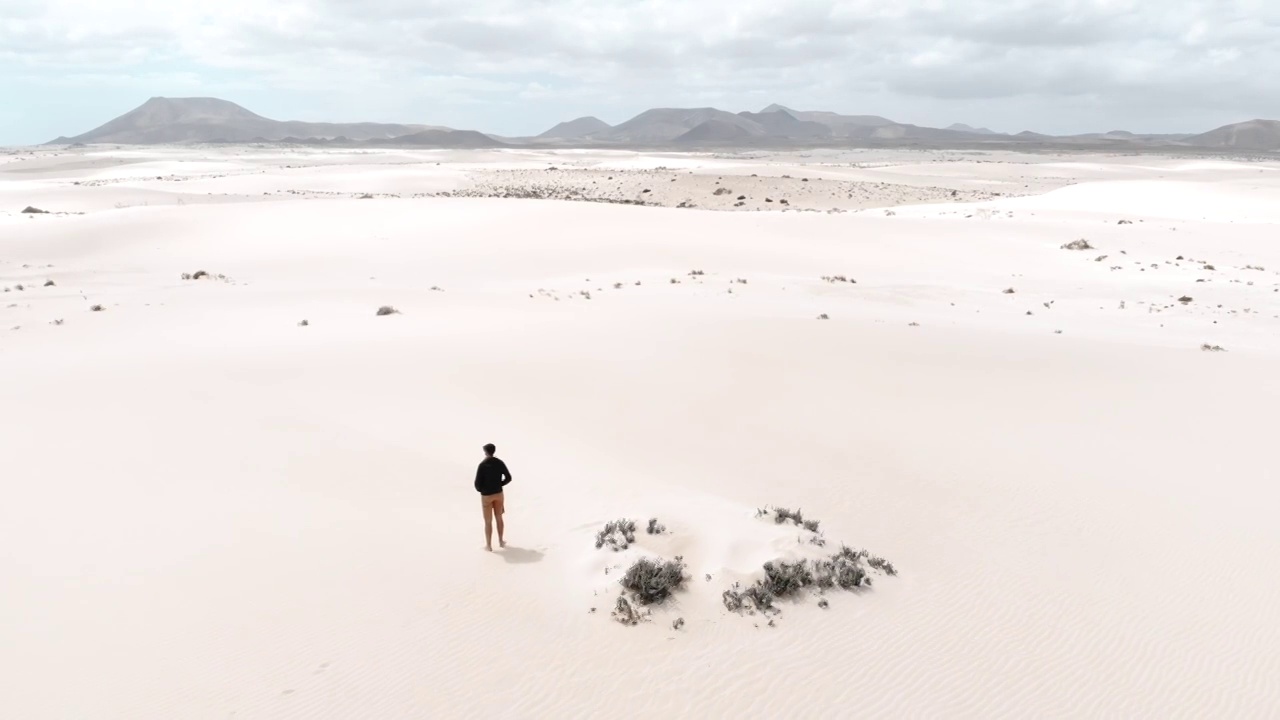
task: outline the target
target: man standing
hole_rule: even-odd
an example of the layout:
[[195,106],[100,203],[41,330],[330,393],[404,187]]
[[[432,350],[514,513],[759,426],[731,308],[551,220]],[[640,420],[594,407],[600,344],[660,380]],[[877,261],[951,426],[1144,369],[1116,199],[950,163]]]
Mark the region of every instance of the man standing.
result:
[[484,446],[485,459],[480,463],[476,473],[475,488],[481,495],[485,527],[486,551],[492,551],[492,541],[493,520],[495,516],[500,547],[505,547],[503,513],[504,515],[504,501],[503,488],[513,480],[510,473],[503,461],[495,457],[496,447],[491,443]]

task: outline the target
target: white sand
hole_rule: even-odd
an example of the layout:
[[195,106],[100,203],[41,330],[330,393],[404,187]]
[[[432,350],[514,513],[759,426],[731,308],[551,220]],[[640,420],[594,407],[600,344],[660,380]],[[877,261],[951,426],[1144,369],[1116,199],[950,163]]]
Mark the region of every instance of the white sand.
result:
[[[1272,717],[1280,703],[1280,589],[1275,438],[1280,342],[1280,175],[1276,164],[1153,158],[972,156],[882,152],[815,158],[396,152],[191,148],[0,156],[0,415],[0,619],[0,714],[6,718],[873,717]],[[723,212],[586,203],[426,197],[495,174],[553,165],[595,173],[680,168],[690,193],[733,173],[887,184],[877,198],[827,213]],[[719,596],[734,580],[754,580],[765,560],[812,554],[797,533],[752,517],[766,503],[804,508],[830,539],[884,554],[901,572],[860,593],[829,593],[830,608],[786,603],[774,626],[726,612]],[[637,554],[684,555],[691,587],[637,628],[610,620],[618,572]],[[492,441],[512,468],[507,551],[485,554],[472,477],[482,443]],[[594,530],[616,516],[659,517],[672,531],[618,555],[593,549]],[[980,192],[1023,185],[1020,197],[905,207],[919,186]],[[228,280],[181,281],[197,269]],[[1058,249],[1083,237],[1097,250]],[[30,204],[56,214],[19,215]],[[384,303],[403,314],[374,317]]]

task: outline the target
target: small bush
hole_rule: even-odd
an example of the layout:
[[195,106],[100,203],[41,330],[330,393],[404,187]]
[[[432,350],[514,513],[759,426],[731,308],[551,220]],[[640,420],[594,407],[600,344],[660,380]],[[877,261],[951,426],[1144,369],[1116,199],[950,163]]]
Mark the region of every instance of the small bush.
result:
[[1225,352],[1225,348],[1222,347],[1222,346],[1205,343],[1201,347],[1201,351],[1220,352]]
[[54,281],[50,279],[51,280],[46,280],[46,281],[43,286],[46,287],[52,287],[56,285]]
[[201,270],[196,272],[191,275],[191,279],[197,280],[210,276],[206,271]]
[[776,524],[781,524],[786,521],[790,520],[796,525],[801,525],[804,521],[802,511],[798,509],[794,511],[787,508],[774,508],[775,520]]
[[653,535],[665,533],[666,528],[659,523],[657,518],[650,518],[646,530],[647,534]]
[[897,572],[892,563],[881,557],[875,556],[871,556],[866,559],[867,564],[871,567],[886,573],[891,576],[896,576]]
[[1010,287],[1005,289],[1001,292],[1004,294],[1013,294],[1017,291],[1014,288]]
[[613,615],[618,622],[628,625],[635,625],[639,623],[640,616],[631,603],[625,596],[619,596],[614,608]]
[[309,321],[306,319],[302,319],[298,324],[299,327],[305,327],[309,326]]
[[638,559],[626,572],[620,583],[625,588],[633,593],[636,600],[643,605],[659,603],[684,586],[687,579],[683,558],[678,556],[673,560],[645,558]]
[[48,211],[43,210],[32,206],[28,206],[20,212],[23,214],[49,214]]
[[802,522],[802,523],[806,530],[816,533],[818,532],[819,525],[819,521],[815,520],[806,520]]
[[615,551],[625,550],[630,544],[635,542],[635,533],[636,525],[634,521],[626,519],[620,519],[608,523],[596,535],[595,547],[600,550],[607,545]]
[[20,284],[14,285],[14,289],[18,291],[24,291],[25,289],[24,285]]
[[1061,249],[1072,250],[1085,250],[1096,249],[1085,239],[1079,239],[1065,244],[1061,246]]
[[694,277],[700,276],[704,276],[705,272],[701,270],[692,270],[687,274]]
[[1185,305],[1192,302],[1193,298],[1185,295],[1178,298],[1178,302],[1179,302]]
[[376,312],[376,316],[387,316],[401,313],[400,311],[389,305],[384,305],[379,308]]
[[674,630],[680,630],[684,626],[685,622],[682,617],[677,617],[672,626]]
[[817,319],[822,320],[828,320],[830,319],[828,314],[826,313],[821,313],[817,318]]
[[90,311],[95,312],[102,312],[105,308],[99,304],[95,304],[90,307]]

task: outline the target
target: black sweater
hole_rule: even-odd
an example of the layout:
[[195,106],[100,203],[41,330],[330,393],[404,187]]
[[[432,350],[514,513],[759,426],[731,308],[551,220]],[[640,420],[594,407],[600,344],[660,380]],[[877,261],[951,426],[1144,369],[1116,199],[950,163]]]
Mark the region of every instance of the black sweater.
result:
[[488,496],[498,494],[503,491],[503,487],[511,482],[512,478],[510,473],[503,461],[495,457],[488,457],[478,465],[475,482],[475,488],[480,494]]

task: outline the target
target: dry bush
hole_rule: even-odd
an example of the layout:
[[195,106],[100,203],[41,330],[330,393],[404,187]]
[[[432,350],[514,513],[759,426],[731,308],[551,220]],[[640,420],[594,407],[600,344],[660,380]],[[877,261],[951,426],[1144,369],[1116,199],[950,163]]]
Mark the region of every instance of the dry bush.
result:
[[1073,250],[1086,250],[1095,249],[1087,240],[1082,238],[1062,245],[1060,249]]
[[620,582],[623,587],[631,592],[636,601],[643,605],[648,605],[662,602],[677,590],[682,589],[687,580],[686,568],[682,557],[678,556],[671,560],[641,558],[631,565]]
[[624,518],[607,523],[602,530],[597,533],[595,541],[595,547],[600,550],[606,545],[615,551],[625,550],[630,544],[635,542],[635,535],[636,525],[635,521]]
[[378,316],[385,316],[397,314],[401,312],[388,304],[383,306],[379,307],[375,314]]

